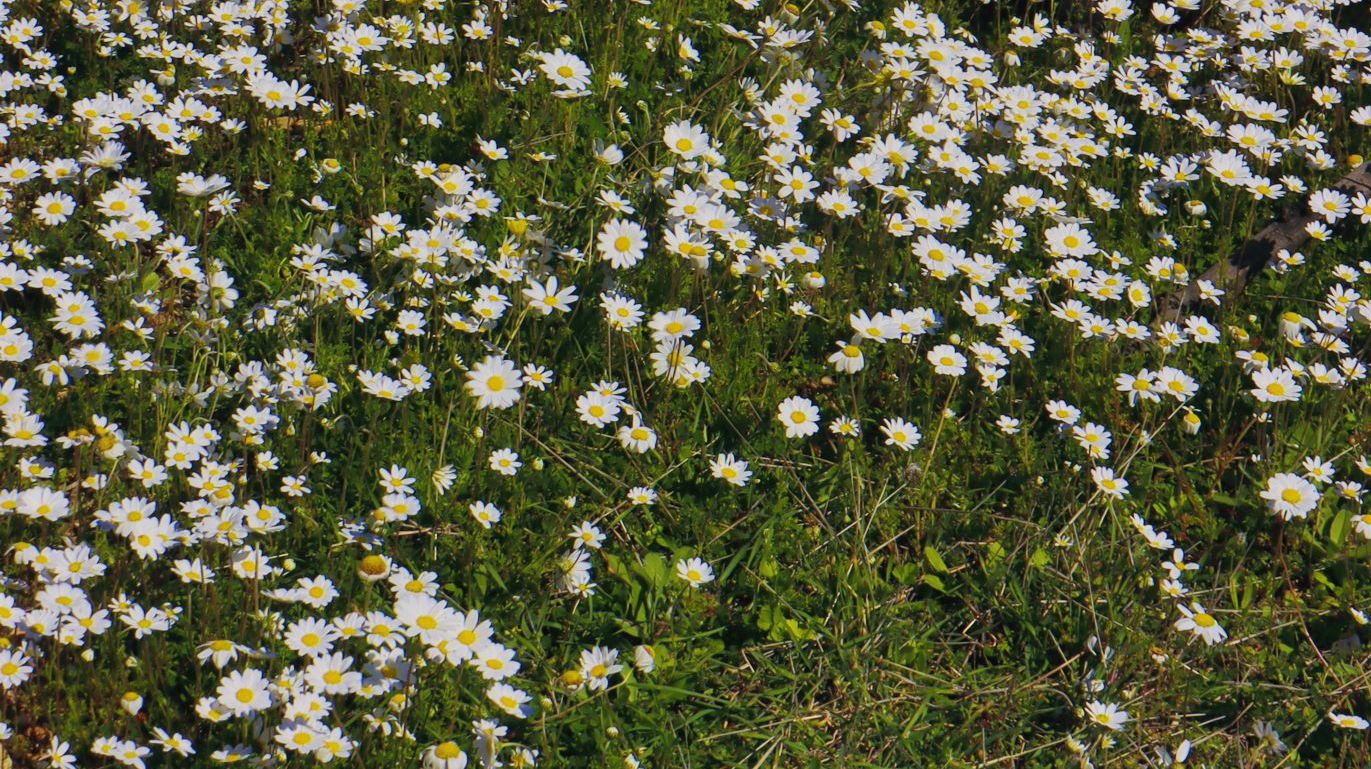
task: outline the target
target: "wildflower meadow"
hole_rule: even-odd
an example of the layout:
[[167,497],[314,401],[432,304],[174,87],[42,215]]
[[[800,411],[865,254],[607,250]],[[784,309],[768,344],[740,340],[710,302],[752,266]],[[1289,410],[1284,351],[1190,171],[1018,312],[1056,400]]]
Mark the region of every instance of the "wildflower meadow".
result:
[[0,0],[0,769],[252,767],[711,769],[715,767],[1364,767],[1371,763],[1371,383],[1371,3],[1330,0]]

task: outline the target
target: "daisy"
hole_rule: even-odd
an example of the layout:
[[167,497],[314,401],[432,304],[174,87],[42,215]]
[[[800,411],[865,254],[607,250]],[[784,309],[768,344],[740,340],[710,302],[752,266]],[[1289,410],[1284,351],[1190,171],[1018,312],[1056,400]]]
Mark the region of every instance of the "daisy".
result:
[[722,479],[735,486],[741,487],[746,486],[753,474],[750,470],[746,461],[736,459],[732,453],[721,453],[711,460],[710,467],[712,477]]
[[854,418],[846,416],[841,416],[832,420],[829,424],[829,429],[833,434],[846,438],[851,438],[860,436],[861,432],[860,426]]
[[1258,721],[1253,728],[1260,747],[1277,754],[1284,754],[1288,749],[1275,728],[1269,722]]
[[1112,731],[1119,731],[1130,719],[1129,713],[1112,703],[1102,703],[1098,701],[1092,701],[1085,706],[1086,714],[1090,722]]
[[577,398],[576,405],[579,418],[585,423],[595,427],[603,427],[617,421],[621,411],[621,407],[617,399],[606,397],[598,391],[592,391],[583,394]]
[[1188,630],[1204,640],[1209,645],[1221,644],[1227,637],[1227,633],[1212,615],[1207,612],[1202,605],[1197,602],[1192,602],[1189,608],[1182,606],[1178,607],[1184,616],[1176,621],[1174,626],[1178,630]]
[[711,582],[714,578],[714,573],[710,565],[700,558],[696,557],[688,559],[679,560],[676,565],[676,575],[688,583],[690,587],[697,588],[704,584]]
[[476,651],[475,658],[475,666],[486,680],[499,681],[516,674],[521,666],[515,659],[514,651],[498,644],[491,643],[483,646]]
[[838,342],[837,350],[828,357],[828,361],[838,372],[851,374],[862,370],[865,364],[864,356],[859,346],[852,342]]
[[657,438],[655,431],[645,426],[635,418],[634,422],[631,426],[625,425],[620,426],[617,436],[624,447],[637,453],[645,453],[652,450],[656,446]]
[[1059,400],[1048,401],[1045,407],[1050,418],[1065,425],[1075,425],[1078,421],[1080,417],[1080,410],[1063,401]]
[[0,687],[6,690],[16,688],[28,680],[33,671],[31,661],[22,650],[14,650],[6,649],[0,651]]
[[1344,729],[1357,730],[1366,730],[1369,725],[1367,720],[1359,716],[1348,714],[1337,713],[1330,710],[1328,714],[1329,719],[1334,725]]
[[597,646],[590,649],[586,649],[581,652],[579,670],[588,688],[593,691],[607,688],[611,676],[621,672],[623,668],[618,661],[618,650],[601,646]]
[[75,210],[75,200],[63,192],[41,194],[36,200],[33,209],[33,214],[45,225],[50,226],[59,225],[66,221]]
[[316,728],[309,724],[301,721],[285,722],[278,726],[275,732],[275,741],[292,752],[303,753],[313,752],[318,745],[321,737]]
[[793,396],[781,402],[778,406],[778,418],[784,426],[786,437],[791,438],[805,438],[817,432],[820,412],[809,399],[801,396]]
[[459,748],[455,743],[449,741],[430,746],[423,751],[422,758],[422,765],[424,769],[463,769],[467,766],[468,760],[466,753]]
[[601,293],[601,307],[605,314],[607,323],[614,329],[624,331],[637,327],[641,322],[644,316],[641,305],[634,301],[620,294],[609,292]]
[[486,690],[486,697],[508,715],[518,718],[524,718],[532,714],[533,710],[527,703],[532,699],[528,694],[507,684],[501,683],[494,683]]
[[708,149],[709,139],[703,129],[686,121],[679,121],[667,125],[664,130],[663,139],[668,149],[673,153],[686,160],[694,159],[702,154]]
[[466,386],[468,393],[477,398],[477,408],[486,408],[507,409],[519,400],[522,378],[520,372],[512,363],[503,357],[492,355],[487,357],[466,373]]
[[886,436],[885,445],[893,445],[907,452],[918,445],[922,437],[918,428],[901,418],[895,417],[885,419],[881,427],[881,432]]
[[268,682],[259,670],[248,668],[241,671],[233,671],[221,679],[217,689],[217,702],[235,716],[243,716],[265,709],[271,705],[272,699],[268,689]]
[[679,308],[666,312],[659,312],[654,314],[649,324],[654,342],[660,343],[667,342],[673,342],[692,337],[700,327],[700,321],[684,308]]
[[580,95],[586,91],[590,81],[590,68],[579,58],[559,48],[553,52],[542,54],[540,69],[547,78],[560,88],[565,89],[568,94]]
[[1129,486],[1128,482],[1124,478],[1116,476],[1114,471],[1107,467],[1094,467],[1091,472],[1091,477],[1102,494],[1113,499],[1121,499],[1127,495]]
[[507,448],[496,450],[491,455],[489,461],[491,469],[505,476],[514,476],[522,466],[517,452]]
[[1273,513],[1288,521],[1298,518],[1306,518],[1318,505],[1320,493],[1312,483],[1301,476],[1291,473],[1279,473],[1268,479],[1266,487],[1259,495],[1266,500],[1268,509]]
[[1096,253],[1098,249],[1089,232],[1073,222],[1054,226],[1048,229],[1043,235],[1049,252],[1056,256],[1083,257]]
[[647,245],[647,233],[642,227],[630,220],[616,218],[606,223],[597,236],[597,248],[600,254],[616,271],[632,267],[642,259]]
[[950,344],[941,344],[936,346],[927,353],[927,359],[933,364],[935,373],[950,376],[960,376],[965,374],[967,359]]
[[604,540],[605,536],[598,527],[588,521],[584,521],[571,531],[570,536],[576,548],[600,549]]
[[550,315],[554,312],[570,312],[571,306],[577,299],[574,286],[559,286],[557,276],[549,276],[545,284],[530,279],[524,291],[524,296],[530,306],[544,316]]
[[654,504],[657,500],[657,492],[649,487],[639,486],[630,489],[626,496],[629,503],[633,505],[640,505],[645,506]]
[[434,470],[430,479],[436,493],[440,496],[445,495],[447,491],[451,489],[457,478],[457,474],[455,468],[450,465],[445,465]]
[[484,528],[489,529],[502,518],[500,510],[493,505],[489,503],[481,501],[470,503],[469,508],[472,515]]
[[1299,400],[1302,393],[1302,387],[1296,382],[1292,373],[1285,367],[1261,368],[1252,371],[1251,375],[1254,386],[1250,391],[1257,400],[1264,403],[1295,401]]

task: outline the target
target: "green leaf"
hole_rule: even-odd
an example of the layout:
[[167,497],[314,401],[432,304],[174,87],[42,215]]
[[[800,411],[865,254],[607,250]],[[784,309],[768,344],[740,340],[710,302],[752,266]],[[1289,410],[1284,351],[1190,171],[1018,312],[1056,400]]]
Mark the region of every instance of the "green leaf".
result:
[[782,627],[788,640],[799,641],[806,641],[813,640],[816,636],[815,632],[800,625],[798,621],[792,618],[788,618],[782,625]]
[[924,548],[925,557],[930,567],[936,572],[944,574],[949,573],[949,569],[943,559],[930,544]]
[[643,575],[654,588],[659,589],[666,587],[670,580],[671,569],[665,558],[659,553],[649,553],[644,559],[641,567]]
[[1339,592],[1337,586],[1320,570],[1316,570],[1311,575],[1314,581],[1325,587],[1332,593],[1336,595]]
[[913,586],[919,582],[920,572],[918,565],[915,563],[905,563],[894,567],[891,571],[891,577],[901,584],[908,586]]
[[1340,510],[1334,517],[1329,527],[1328,533],[1328,537],[1331,543],[1339,546],[1344,543],[1351,529],[1351,513],[1345,508]]
[[762,579],[769,580],[777,576],[779,572],[779,564],[775,558],[771,557],[766,557],[759,565],[758,570],[758,574]]
[[770,631],[775,623],[775,617],[776,611],[774,607],[770,606],[763,606],[759,611],[756,622],[758,629],[765,631]]
[[999,542],[990,542],[987,546],[987,552],[984,561],[984,566],[987,571],[992,569],[1003,561],[1007,554],[1005,549]]

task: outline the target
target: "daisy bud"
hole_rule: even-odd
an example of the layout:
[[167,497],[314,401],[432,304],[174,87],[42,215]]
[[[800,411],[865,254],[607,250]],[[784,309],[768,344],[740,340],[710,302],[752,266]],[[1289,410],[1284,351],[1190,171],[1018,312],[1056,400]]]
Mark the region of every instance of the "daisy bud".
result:
[[646,645],[637,645],[634,650],[634,666],[640,673],[645,674],[651,673],[655,669],[656,659],[656,653],[652,646]]
[[1183,419],[1183,423],[1185,432],[1192,435],[1197,434],[1201,425],[1201,419],[1194,411],[1185,413]]
[[129,691],[123,694],[120,703],[121,708],[126,711],[129,715],[137,715],[141,709],[143,703],[143,699],[137,692]]

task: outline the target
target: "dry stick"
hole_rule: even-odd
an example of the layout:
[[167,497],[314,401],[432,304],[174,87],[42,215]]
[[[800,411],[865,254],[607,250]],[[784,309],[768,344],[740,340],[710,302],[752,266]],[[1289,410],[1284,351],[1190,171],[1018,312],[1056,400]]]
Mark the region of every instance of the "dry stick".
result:
[[[1310,237],[1306,226],[1323,218],[1302,208],[1288,207],[1281,218],[1265,227],[1231,254],[1208,269],[1195,281],[1163,298],[1160,304],[1159,319],[1177,321],[1185,309],[1199,302],[1203,296],[1199,286],[1200,281],[1208,281],[1227,292],[1230,298],[1241,293],[1252,279],[1282,250],[1292,252],[1301,247]],[[1332,188],[1349,195],[1360,193],[1371,194],[1371,163],[1365,163],[1351,171],[1334,184]],[[1344,224],[1352,217],[1346,217],[1334,227]]]

